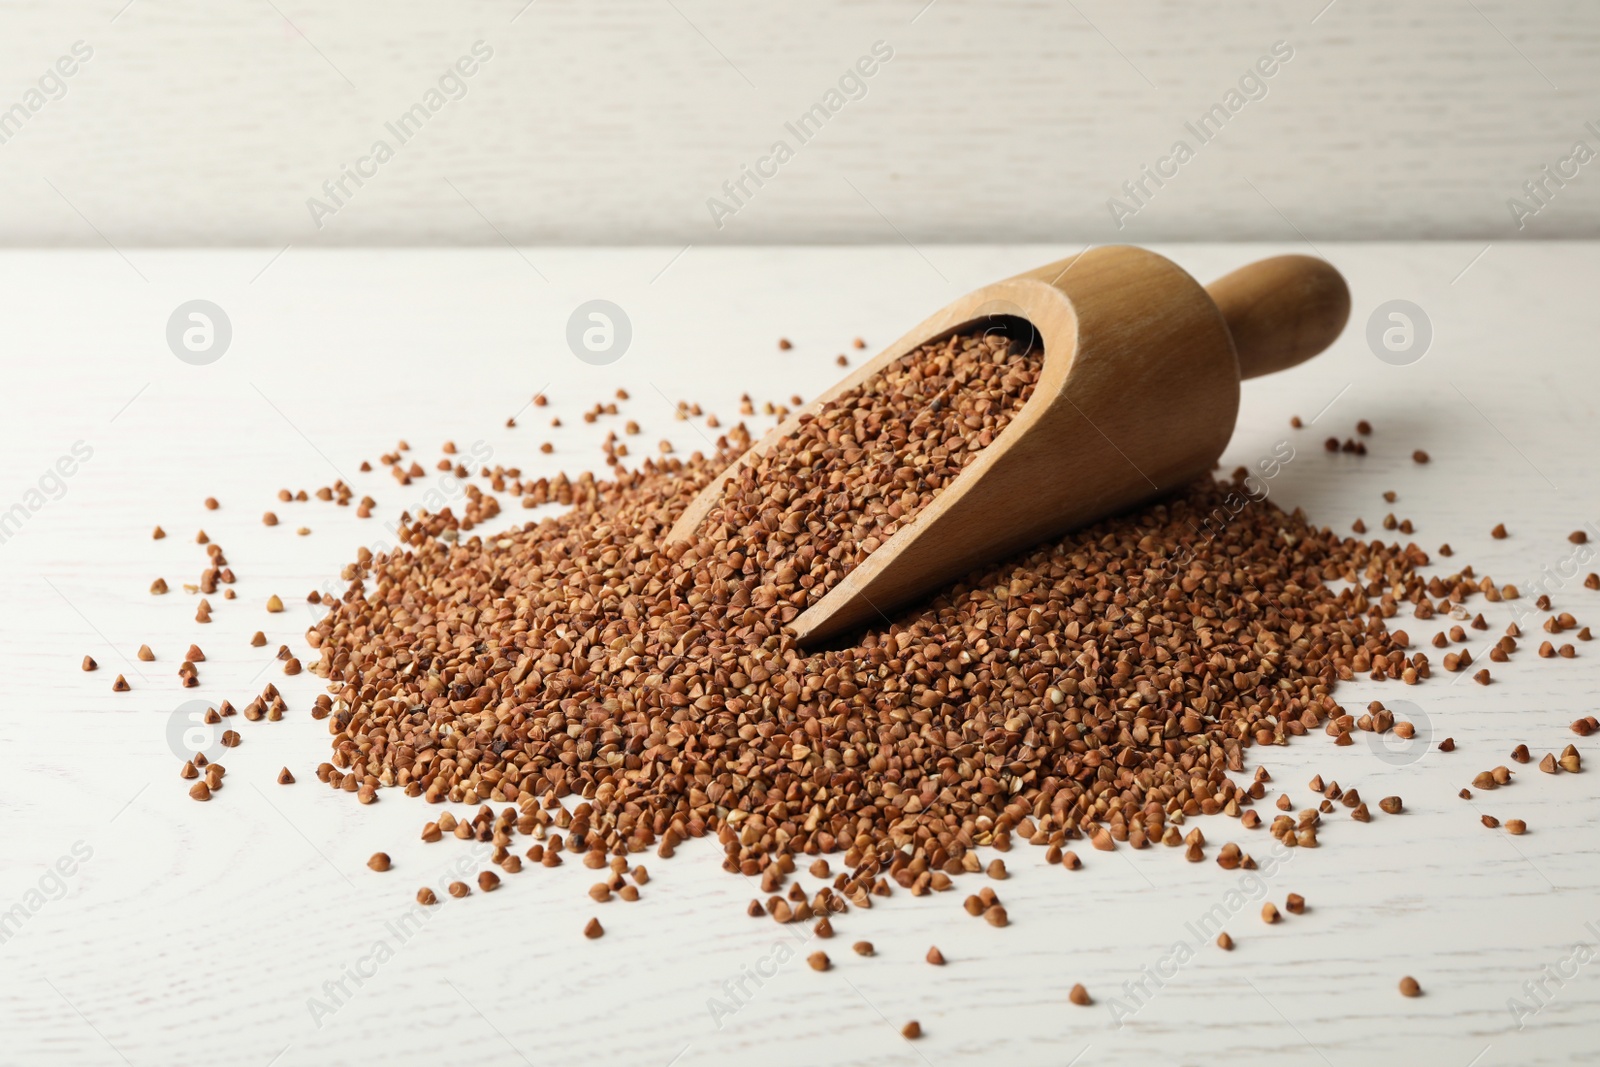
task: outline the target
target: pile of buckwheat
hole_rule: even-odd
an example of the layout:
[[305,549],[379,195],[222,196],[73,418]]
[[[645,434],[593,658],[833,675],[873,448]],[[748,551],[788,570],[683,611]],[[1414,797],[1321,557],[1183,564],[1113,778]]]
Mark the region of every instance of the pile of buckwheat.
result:
[[[887,876],[919,893],[978,867],[973,845],[1007,845],[1013,835],[1054,847],[1083,836],[1102,847],[1178,841],[1175,824],[1199,812],[1245,816],[1264,789],[1233,784],[1247,749],[1322,727],[1347,744],[1351,731],[1391,726],[1392,715],[1352,717],[1332,699],[1335,683],[1359,673],[1414,682],[1428,675],[1428,660],[1385,622],[1404,605],[1446,610],[1479,591],[1465,575],[1423,579],[1421,550],[1345,539],[1261,501],[1209,537],[1195,533],[1242,485],[1206,480],[1164,502],[1090,528],[983,571],[841,649],[801,650],[782,627],[927,501],[1019,410],[1037,377],[1039,358],[1000,338],[960,337],[910,353],[889,373],[834,402],[751,469],[691,543],[665,541],[682,506],[750,443],[736,430],[716,457],[656,460],[573,494],[571,512],[497,535],[447,538],[455,519],[430,515],[408,529],[409,551],[362,556],[344,572],[352,585],[308,636],[332,691],[333,774],[443,802],[518,804],[492,825],[546,827],[557,798],[581,796],[562,845],[573,852],[620,856],[711,833],[723,842],[729,867],[754,875],[793,856],[843,852],[842,894],[859,900]],[[1279,819],[1273,833],[1314,844],[1315,827]]]

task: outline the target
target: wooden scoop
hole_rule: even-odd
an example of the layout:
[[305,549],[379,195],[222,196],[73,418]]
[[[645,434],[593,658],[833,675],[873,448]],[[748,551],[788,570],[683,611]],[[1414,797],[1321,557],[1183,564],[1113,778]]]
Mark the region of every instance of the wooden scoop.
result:
[[[1107,245],[985,287],[949,304],[769,433],[728,470],[732,473],[797,427],[799,420],[923,344],[1014,317],[1032,325],[1045,354],[1039,383],[1019,413],[944,491],[790,624],[803,644],[886,619],[889,612],[982,566],[1163,494],[1210,471],[1234,432],[1241,380],[1290,367],[1324,350],[1340,333],[1349,315],[1350,295],[1341,274],[1324,261],[1296,254],[1260,260],[1204,287],[1165,257],[1135,247]],[[672,528],[672,540],[692,538],[723,490],[724,476],[702,490]]]

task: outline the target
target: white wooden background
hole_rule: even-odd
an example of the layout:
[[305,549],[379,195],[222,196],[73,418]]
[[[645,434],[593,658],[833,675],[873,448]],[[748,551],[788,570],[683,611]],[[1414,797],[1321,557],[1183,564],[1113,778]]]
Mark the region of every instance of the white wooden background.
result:
[[[1000,891],[1013,925],[996,931],[961,911],[961,893],[894,898],[839,920],[832,973],[813,973],[798,955],[719,1028],[707,1002],[795,933],[742,914],[756,888],[726,872],[707,841],[658,861],[640,903],[592,904],[581,864],[508,876],[501,892],[447,903],[329,1018],[310,1007],[468,847],[418,841],[419,826],[439,810],[389,791],[371,808],[314,782],[329,737],[307,714],[318,681],[275,673],[268,656],[310,623],[302,600],[418,495],[356,468],[407,437],[425,466],[445,439],[486,442],[496,461],[545,472],[597,462],[604,429],[576,416],[623,385],[646,440],[704,447],[670,402],[694,398],[729,423],[745,388],[758,400],[819,392],[851,337],[881,344],[963,290],[1077,250],[1058,246],[860,249],[670,250],[291,251],[261,273],[274,250],[0,253],[8,398],[0,427],[0,510],[9,510],[79,440],[94,454],[0,546],[0,918],[23,905],[0,946],[0,1062],[30,1064],[614,1063],[932,1063],[1536,1064],[1592,1058],[1600,987],[1589,963],[1518,1031],[1506,1002],[1600,934],[1600,747],[1565,728],[1596,705],[1596,644],[1572,661],[1535,659],[1538,628],[1488,689],[1441,672],[1420,688],[1365,682],[1340,689],[1345,705],[1404,698],[1457,752],[1388,763],[1364,744],[1338,749],[1320,733],[1286,748],[1251,752],[1302,807],[1314,772],[1375,799],[1400,793],[1408,813],[1358,826],[1339,813],[1269,881],[1271,899],[1303,893],[1311,910],[1267,928],[1252,901],[1229,925],[1236,951],[1203,950],[1119,1029],[1108,1007],[1240,878],[1167,849],[1109,854],[1079,848],[1086,869],[1070,874],[1019,846]],[[1393,511],[1416,522],[1418,543],[1523,587],[1572,553],[1565,534],[1599,518],[1595,351],[1600,244],[1319,245],[1351,278],[1353,325],[1332,351],[1300,369],[1248,384],[1228,466],[1294,445],[1271,498],[1339,528]],[[282,723],[243,723],[224,790],[208,805],[191,802],[166,736],[173,710],[192,696],[243,702],[274,679],[292,708]],[[567,352],[563,324],[578,301],[599,296],[628,310],[635,341],[617,364],[592,368]],[[215,300],[232,318],[233,347],[209,367],[179,363],[163,341],[170,309],[194,296]],[[1373,308],[1395,297],[1415,301],[1433,322],[1433,348],[1414,366],[1379,363],[1363,338]],[[1465,803],[1455,792],[1524,741],[1538,754],[1575,740],[1591,762],[1583,774],[1551,778],[1521,766],[1515,786]],[[215,623],[193,624],[194,596],[145,592],[158,574],[176,587],[201,569],[200,527],[222,545],[239,577],[237,602],[214,597]],[[381,502],[372,521],[327,504],[278,504],[279,487],[314,489],[340,475]],[[1292,245],[1164,248],[1202,279]],[[1373,422],[1366,458],[1324,454],[1320,439]],[[1204,832],[1265,856],[1267,833],[1208,818]],[[1571,584],[1555,605],[1600,625],[1600,594]],[[207,652],[199,690],[180,689],[175,665],[193,639]],[[78,843],[93,853],[58,890],[47,871]],[[1518,839],[1479,826],[1480,812],[1529,822]],[[553,404],[502,426],[543,385]],[[1077,981],[1098,999],[1086,1009],[1065,1001]],[[1497,635],[1512,614],[1504,603],[1484,609]],[[387,875],[364,867],[378,848],[395,857]],[[908,1046],[897,1030],[915,1017],[927,1036]],[[1413,1001],[1395,991],[1407,973],[1427,991]],[[597,943],[579,934],[591,914],[609,930]],[[849,953],[858,937],[878,944],[875,960]],[[931,943],[951,961],[937,970],[921,961]],[[1434,628],[1403,620],[1419,641]],[[275,592],[290,610],[263,612]],[[109,691],[121,671],[135,690]],[[284,764],[300,783],[275,785]],[[158,661],[132,659],[147,641]]]
[[[1122,240],[1361,239],[1600,236],[1600,181],[1586,169],[1519,230],[1506,201],[1581,140],[1600,152],[1600,51],[1600,9],[1590,0],[1231,0],[1227,3],[1001,0],[836,0],[785,6],[718,0],[496,0],[309,3],[304,0],[8,0],[0,5],[0,111],[10,107],[78,40],[95,56],[0,149],[0,243],[16,245],[496,245],[503,235],[527,243],[837,243]],[[480,38],[495,57],[320,230],[306,205]],[[1169,150],[1185,130],[1280,40],[1295,57],[1119,232],[1106,202]],[[895,57],[804,147],[783,131],[881,39]],[[798,152],[720,229],[705,202],[780,138]]]

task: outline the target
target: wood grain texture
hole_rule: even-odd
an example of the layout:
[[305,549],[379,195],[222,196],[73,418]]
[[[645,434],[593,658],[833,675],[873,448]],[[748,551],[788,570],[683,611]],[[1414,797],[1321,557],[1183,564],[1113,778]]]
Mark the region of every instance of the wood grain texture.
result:
[[[0,1059],[14,1064],[323,1063],[931,1063],[1552,1064],[1586,1059],[1600,998],[1594,963],[1570,965],[1576,943],[1596,944],[1600,753],[1565,724],[1595,710],[1596,645],[1569,661],[1519,656],[1486,688],[1442,672],[1420,687],[1362,681],[1338,690],[1345,706],[1398,701],[1454,754],[1335,747],[1322,735],[1250,754],[1301,805],[1314,772],[1373,797],[1403,795],[1408,813],[1362,826],[1338,817],[1265,882],[1272,900],[1302,892],[1311,910],[1268,929],[1251,903],[1226,922],[1239,947],[1168,967],[1175,946],[1241,879],[1168,850],[1082,854],[1086,869],[1070,874],[1019,846],[1000,890],[1013,925],[996,931],[961,912],[958,894],[892,898],[838,923],[832,973],[811,972],[787,930],[742,915],[756,888],[725,872],[705,841],[657,861],[640,903],[593,905],[581,864],[514,875],[500,892],[445,903],[417,934],[396,936],[418,885],[437,882],[467,847],[416,839],[429,806],[389,794],[368,808],[313,781],[330,738],[307,714],[317,679],[275,674],[268,654],[312,621],[302,599],[432,488],[355,470],[405,437],[427,467],[446,438],[537,474],[598,464],[606,425],[575,416],[625,386],[624,415],[683,451],[707,447],[704,424],[673,419],[676,400],[696,400],[728,422],[743,391],[782,402],[826,388],[853,336],[881,343],[969,289],[1078,251],[1075,247],[927,247],[939,272],[901,245],[859,249],[697,249],[523,250],[548,284],[511,250],[287,253],[262,272],[276,248],[210,253],[126,250],[143,277],[112,252],[0,253],[6,313],[0,514],[38,489],[44,502],[0,543],[1,812],[0,919],[39,889],[42,900],[0,943]],[[1600,426],[1592,341],[1600,330],[1600,245],[1318,245],[1351,281],[1353,325],[1327,355],[1247,385],[1223,470],[1292,448],[1269,493],[1338,530],[1394,512],[1417,523],[1417,543],[1526,589],[1579,558],[1567,532],[1600,520]],[[207,806],[187,799],[166,730],[187,696],[246,700],[271,678],[292,708],[283,723],[244,723],[224,790]],[[623,360],[597,368],[571,357],[563,337],[573,307],[599,293],[627,309],[635,339]],[[233,319],[233,347],[207,368],[176,361],[162,336],[173,307],[198,295],[218,302]],[[1408,367],[1379,362],[1366,344],[1367,321],[1392,298],[1412,300],[1432,321],[1432,349]],[[193,596],[147,594],[150,579],[191,580],[203,563],[196,527],[224,546],[240,582],[208,627],[193,624]],[[1573,740],[1595,769],[1555,779],[1521,766],[1515,786],[1462,801],[1456,791],[1523,741],[1540,753]],[[1199,279],[1298,246],[1169,246],[1157,248]],[[341,476],[380,501],[371,521],[330,504],[278,504],[279,487],[313,489]],[[1600,596],[1569,580],[1553,590],[1555,605],[1594,625]],[[1374,423],[1367,457],[1322,452],[1323,436],[1352,436],[1358,418]],[[207,653],[198,691],[178,687],[176,659],[196,639]],[[1548,1001],[1518,1029],[1506,1003],[1543,979]],[[47,870],[79,841],[93,852],[58,889]],[[1264,856],[1266,846],[1219,818],[1204,833]],[[1514,839],[1479,826],[1479,813],[1527,819],[1529,834]],[[1142,981],[1150,995],[1118,1029],[1109,1006]],[[45,475],[80,440],[93,450],[59,485]],[[332,1015],[314,1017],[312,1001],[342,978],[350,991]],[[742,980],[748,994],[732,1014],[713,1018],[711,1001]],[[1484,606],[1494,636],[1527,601]],[[1098,1002],[1080,1010],[1064,999],[1080,981]],[[914,1017],[927,1036],[911,1048],[897,1034]],[[364,867],[377,848],[395,857],[386,875]],[[596,913],[609,934],[587,943],[580,929]],[[1395,992],[1406,973],[1427,991],[1415,1001]],[[951,961],[941,970],[920,961],[932,943]],[[857,937],[879,946],[871,961],[848,952]],[[300,784],[272,783],[287,764]],[[291,610],[261,610],[275,592]],[[551,407],[526,406],[545,387]]]
[[[1547,180],[1580,140],[1599,152],[1600,10],[1586,0],[1390,3],[1374,0],[1242,0],[1224,5],[1008,0],[834,0],[778,10],[721,0],[391,2],[214,4],[199,0],[11,0],[0,8],[0,111],[15,105],[77,40],[95,55],[0,147],[0,243],[45,245],[287,245],[575,243],[694,245],[767,242],[1293,240],[1600,236],[1600,180]],[[494,54],[404,143],[387,130],[481,40]],[[317,225],[307,204],[381,140],[395,152]],[[867,78],[851,73],[879,40],[894,54]],[[820,103],[826,111],[807,131],[789,128]],[[1532,179],[1546,182],[1544,207],[1522,190]],[[1507,206],[1515,196],[1537,212],[1518,221]],[[792,157],[764,163],[780,140]],[[1134,213],[1114,220],[1113,197]],[[1191,157],[1169,163],[1180,140]],[[1198,124],[1222,105],[1209,133]],[[713,218],[712,197],[733,213]]]

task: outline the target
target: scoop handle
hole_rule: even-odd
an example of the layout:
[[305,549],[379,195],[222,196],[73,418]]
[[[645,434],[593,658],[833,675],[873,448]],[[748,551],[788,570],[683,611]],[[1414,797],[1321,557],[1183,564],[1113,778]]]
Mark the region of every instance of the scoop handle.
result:
[[1229,327],[1238,357],[1241,378],[1248,379],[1291,367],[1323,351],[1339,336],[1348,319],[1351,303],[1349,290],[1341,274],[1325,260],[1303,255],[1284,255],[1260,260],[1233,271],[1205,287]]

